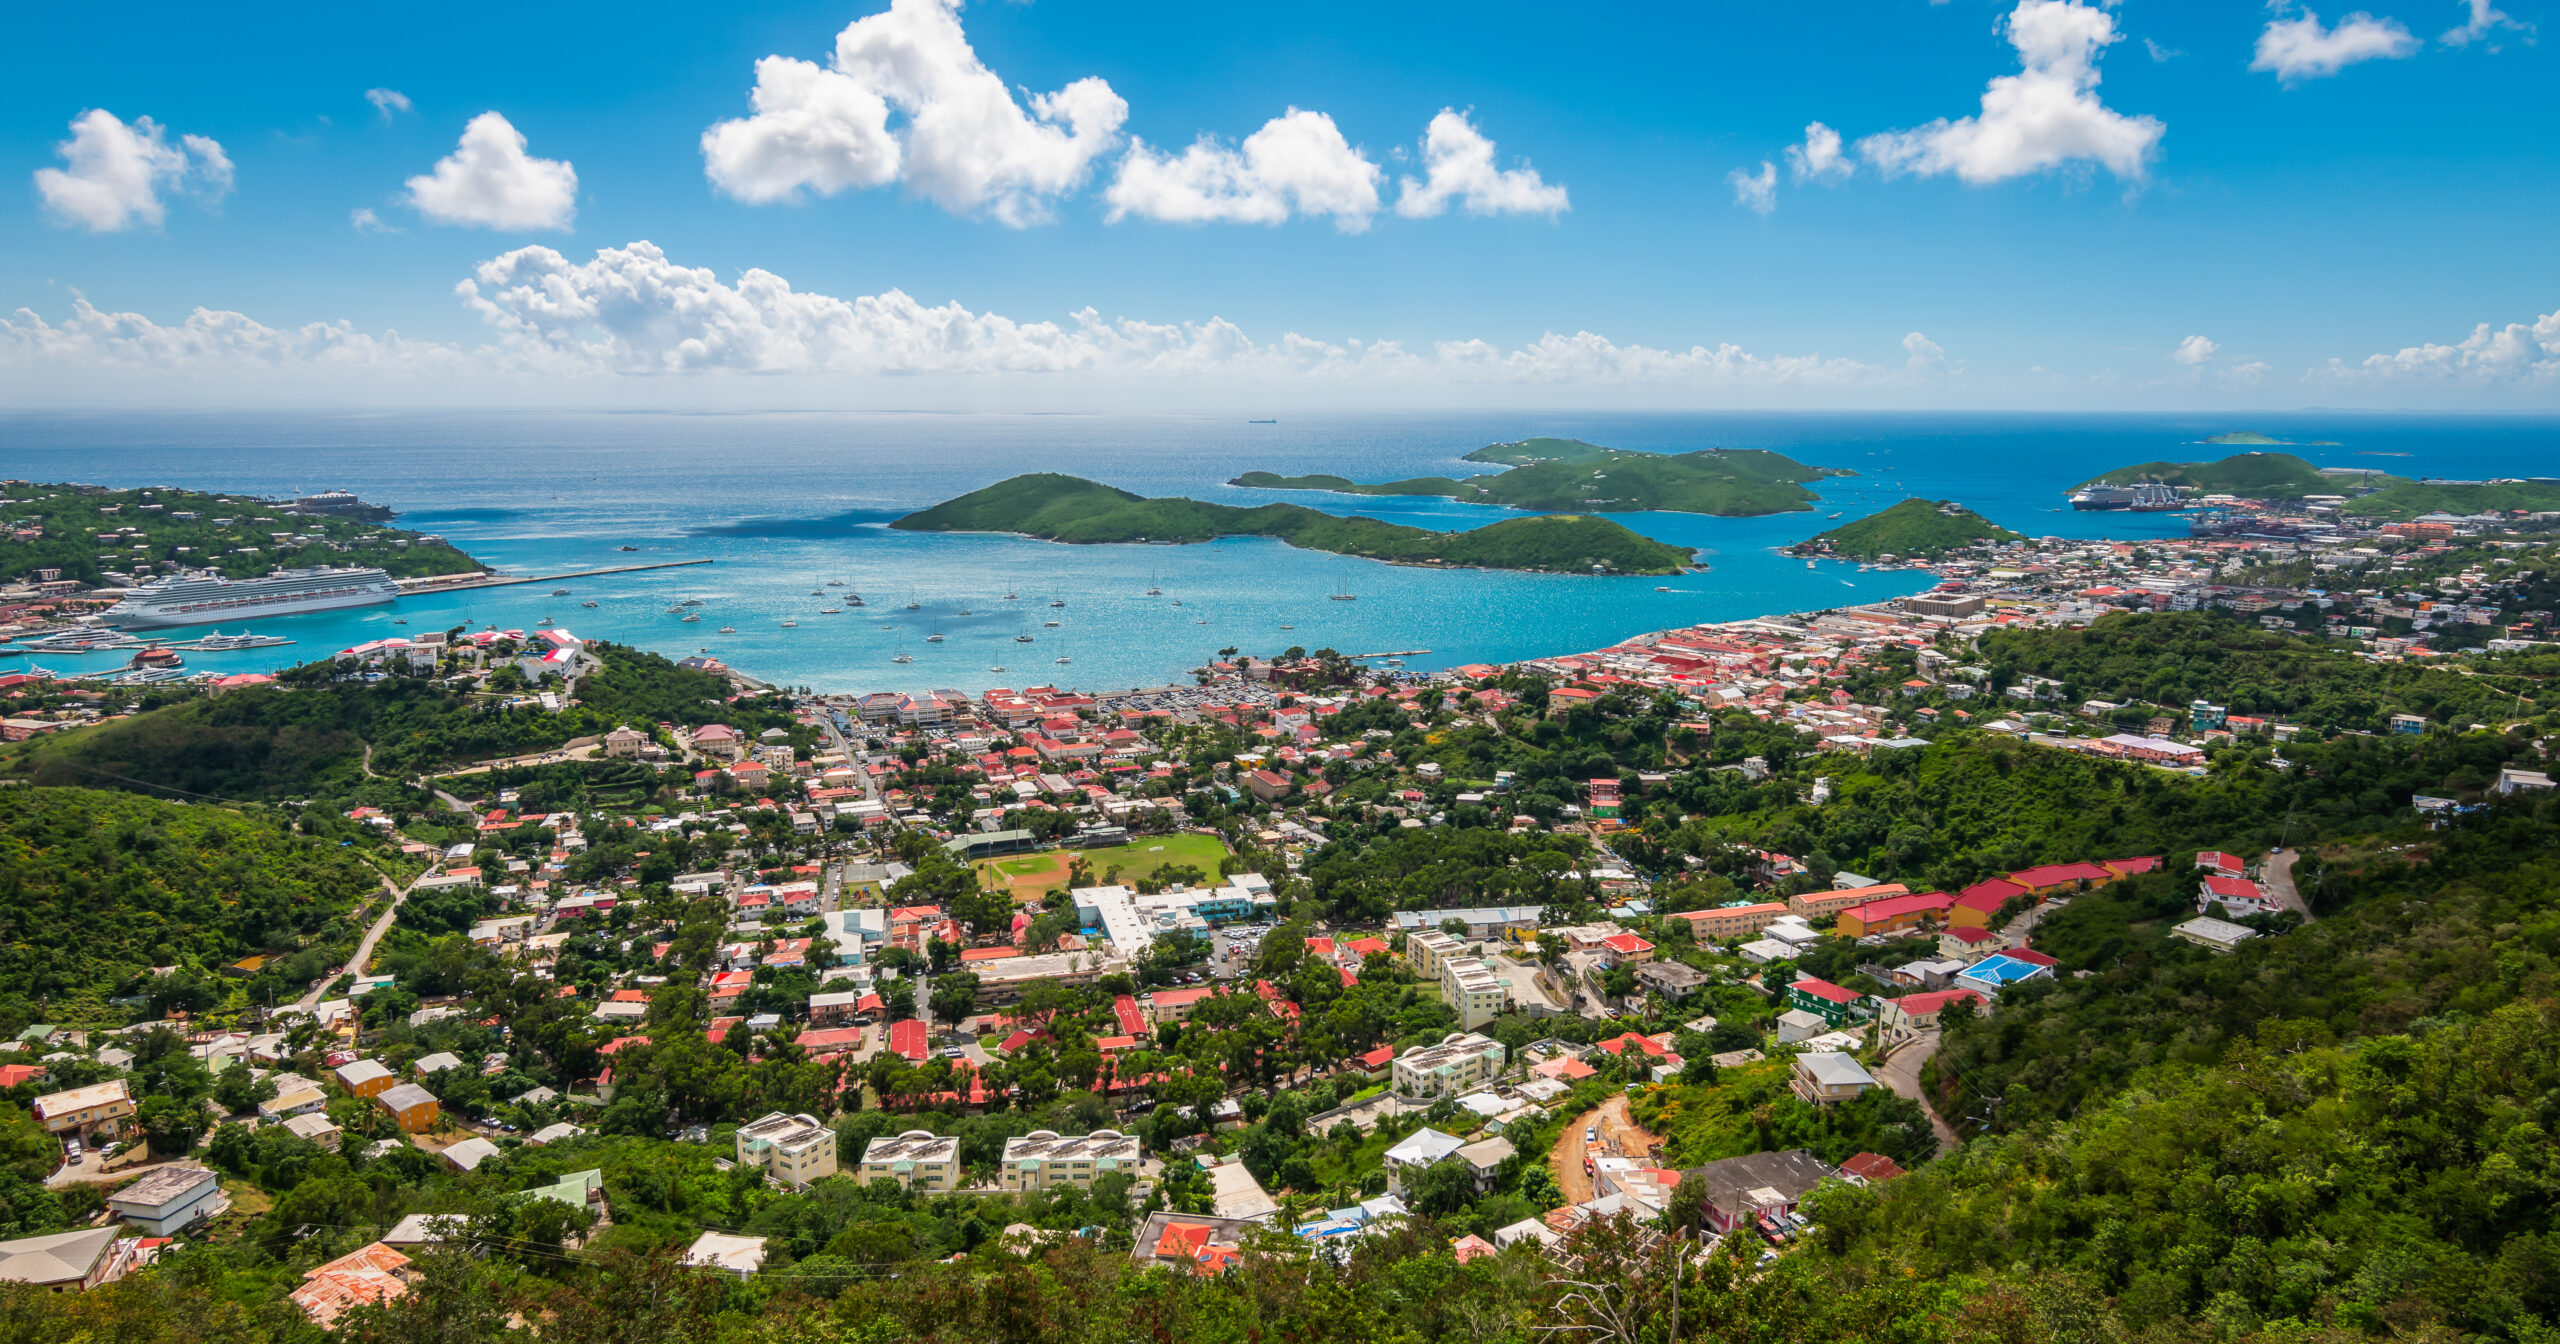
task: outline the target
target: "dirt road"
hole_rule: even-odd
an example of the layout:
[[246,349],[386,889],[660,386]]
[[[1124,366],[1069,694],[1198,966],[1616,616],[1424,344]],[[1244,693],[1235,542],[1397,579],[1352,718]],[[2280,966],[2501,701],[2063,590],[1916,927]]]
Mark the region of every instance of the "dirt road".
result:
[[[1659,1137],[1636,1126],[1630,1117],[1627,1098],[1620,1094],[1569,1125],[1550,1155],[1551,1172],[1568,1205],[1595,1198],[1593,1180],[1583,1166],[1586,1157],[1613,1156],[1646,1157]],[[1583,1135],[1590,1129],[1598,1130],[1599,1142],[1586,1146]]]

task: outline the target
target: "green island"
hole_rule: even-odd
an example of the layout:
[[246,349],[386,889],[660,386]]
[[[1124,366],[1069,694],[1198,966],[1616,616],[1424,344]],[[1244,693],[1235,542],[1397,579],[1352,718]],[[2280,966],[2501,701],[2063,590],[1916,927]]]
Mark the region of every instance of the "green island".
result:
[[2283,453],[2251,452],[2203,463],[2153,461],[2115,469],[2083,482],[2074,489],[2097,485],[2127,485],[2149,482],[2187,488],[2200,493],[2224,493],[2255,498],[2291,498],[2337,492],[2340,482],[2323,477],[2314,465],[2297,456]]
[[1693,560],[1691,551],[1644,537],[1611,520],[1585,515],[1557,514],[1506,520],[1478,529],[1444,533],[1357,516],[1341,517],[1285,503],[1245,509],[1175,497],[1150,498],[1071,475],[1039,473],[1015,477],[896,520],[890,525],[901,530],[1003,532],[1074,544],[1198,543],[1225,536],[1269,536],[1297,547],[1395,563],[1559,572],[1607,571],[1626,574],[1662,575],[1682,572]]
[[342,515],[293,511],[289,502],[168,488],[108,490],[91,485],[0,482],[0,577],[21,578],[41,569],[58,570],[60,579],[96,584],[110,570],[135,574],[169,565],[213,570],[231,578],[251,578],[281,567],[358,565],[379,568],[399,579],[479,571],[481,563],[439,538],[370,520],[389,516],[376,506]]
[[1230,481],[1231,485],[1278,490],[1313,490],[1373,496],[1436,496],[1525,510],[1634,512],[1663,511],[1729,516],[1754,516],[1811,509],[1818,496],[1803,483],[1852,472],[1808,466],[1770,451],[1710,449],[1675,455],[1609,448],[1572,439],[1536,438],[1488,446],[1467,454],[1464,460],[1504,465],[1510,470],[1460,479],[1431,476],[1368,485],[1330,474],[1287,476],[1252,470]]
[[1797,554],[1823,553],[1850,559],[1872,559],[1886,554],[1904,558],[1929,557],[1968,547],[1977,541],[2010,542],[2024,540],[2024,534],[2008,530],[1953,502],[1909,498],[1879,512],[1826,531],[1790,549]]
[[2205,444],[2221,446],[2283,446],[2291,443],[2256,431],[2235,431],[2212,435],[2198,441]]

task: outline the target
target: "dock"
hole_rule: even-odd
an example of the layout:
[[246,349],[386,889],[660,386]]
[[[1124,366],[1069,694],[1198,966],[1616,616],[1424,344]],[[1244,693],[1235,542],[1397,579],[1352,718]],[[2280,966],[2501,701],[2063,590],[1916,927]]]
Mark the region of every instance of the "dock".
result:
[[403,596],[493,587],[555,582],[570,579],[713,564],[711,557],[685,560],[614,566],[535,576],[507,576],[490,573],[460,576],[436,576],[425,578],[399,580]]
[[1425,648],[1409,650],[1352,654],[1347,656],[1355,660],[1368,659],[1397,658],[1428,655],[1433,651]]

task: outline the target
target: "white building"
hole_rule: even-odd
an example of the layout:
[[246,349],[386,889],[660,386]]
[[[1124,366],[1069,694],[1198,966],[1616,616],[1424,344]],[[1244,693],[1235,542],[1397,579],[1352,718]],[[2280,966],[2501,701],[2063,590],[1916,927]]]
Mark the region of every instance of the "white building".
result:
[[1477,1089],[1501,1073],[1507,1052],[1500,1043],[1473,1032],[1450,1033],[1437,1045],[1411,1047],[1391,1063],[1391,1082],[1396,1092],[1419,1098],[1454,1097]]
[[802,1188],[838,1170],[835,1134],[812,1115],[773,1112],[737,1129],[735,1138],[738,1163],[764,1168],[769,1178],[791,1188]]
[[1010,1191],[1036,1191],[1069,1185],[1087,1187],[1099,1176],[1115,1172],[1136,1173],[1140,1158],[1139,1139],[1113,1129],[1101,1129],[1082,1136],[1063,1136],[1048,1130],[1039,1130],[1006,1141],[1001,1161],[1002,1187]]
[[1470,1031],[1492,1021],[1510,1009],[1509,983],[1496,973],[1489,959],[1453,956],[1441,960],[1439,975],[1444,1001],[1459,1013],[1461,1027]]
[[948,1193],[958,1186],[961,1169],[958,1156],[959,1140],[956,1136],[938,1136],[920,1129],[873,1139],[866,1146],[857,1180],[863,1184],[889,1180],[928,1192]]
[[170,1237],[228,1210],[230,1205],[213,1170],[191,1164],[174,1164],[153,1170],[107,1199],[108,1206],[118,1218],[148,1237]]

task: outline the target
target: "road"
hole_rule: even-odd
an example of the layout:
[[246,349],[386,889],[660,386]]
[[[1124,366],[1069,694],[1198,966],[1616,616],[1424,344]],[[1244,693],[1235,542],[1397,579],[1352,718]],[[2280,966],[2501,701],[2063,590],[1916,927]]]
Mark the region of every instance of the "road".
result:
[[1938,1033],[1931,1031],[1914,1038],[1888,1056],[1881,1067],[1881,1078],[1894,1093],[1918,1102],[1926,1115],[1938,1140],[1942,1156],[1953,1151],[1963,1140],[1938,1113],[1920,1083],[1921,1068],[1935,1053],[1939,1039]]
[[2280,907],[2294,911],[2307,923],[2317,919],[2299,893],[2292,876],[2292,869],[2300,853],[2299,849],[2288,849],[2269,858],[2262,867],[2261,882],[2266,892],[2277,901]]
[[[1621,1093],[1569,1125],[1550,1155],[1550,1170],[1567,1204],[1579,1204],[1595,1197],[1593,1178],[1584,1171],[1585,1156],[1645,1156],[1658,1137],[1636,1126],[1629,1115],[1627,1098]],[[1598,1128],[1601,1142],[1586,1148],[1583,1136],[1589,1128]]]
[[[382,880],[384,889],[392,893],[393,899],[362,937],[351,959],[341,970],[323,978],[298,1000],[296,1006],[306,1011],[313,1009],[321,997],[340,975],[360,975],[369,961],[373,948],[394,922],[400,906],[413,888],[417,879],[407,886],[395,887],[387,877]],[[437,870],[431,866],[420,874],[420,879]]]

